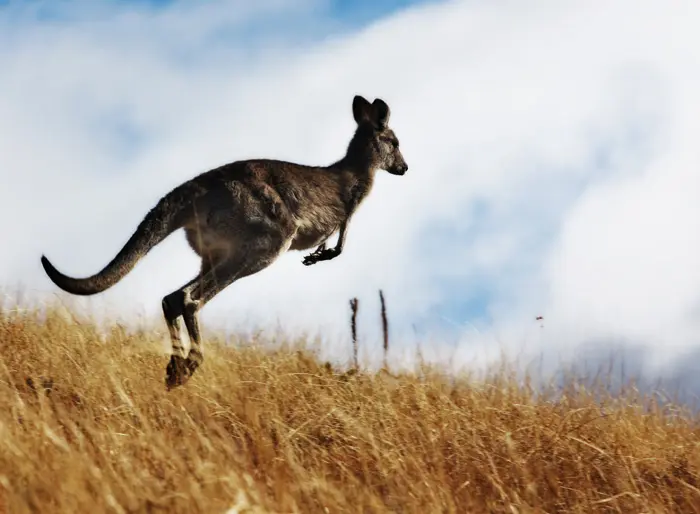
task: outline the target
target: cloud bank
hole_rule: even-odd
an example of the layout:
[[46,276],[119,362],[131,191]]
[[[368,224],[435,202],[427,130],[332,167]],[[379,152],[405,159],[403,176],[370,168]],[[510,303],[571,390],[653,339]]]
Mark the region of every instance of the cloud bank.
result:
[[[45,252],[60,270],[79,277],[94,273],[115,254],[150,207],[170,188],[202,171],[240,158],[267,157],[324,165],[340,157],[353,131],[351,96],[383,97],[392,108],[392,122],[411,170],[403,178],[382,174],[351,225],[345,252],[336,260],[305,268],[301,253],[291,252],[263,272],[235,283],[212,301],[201,314],[204,325],[235,330],[272,325],[323,334],[337,358],[346,358],[348,298],[360,297],[360,332],[368,347],[379,349],[377,288],[386,291],[397,360],[411,356],[418,340],[427,359],[448,359],[456,365],[488,362],[503,350],[528,360],[543,353],[551,362],[574,357],[591,345],[641,348],[645,370],[660,370],[695,353],[700,345],[700,79],[699,3],[687,1],[669,7],[650,0],[607,2],[541,1],[536,3],[452,1],[413,6],[359,26],[343,23],[322,0],[245,2],[219,1],[195,5],[177,1],[160,8],[133,5],[85,8],[84,2],[67,2],[49,12],[14,2],[0,9],[0,212],[4,223],[0,283],[23,286],[35,298],[63,297],[43,274],[38,257]],[[136,314],[160,315],[160,298],[195,275],[198,261],[178,232],[155,249],[119,284],[99,297],[75,300],[80,306],[108,308],[126,321]],[[543,328],[533,318],[544,315]]]

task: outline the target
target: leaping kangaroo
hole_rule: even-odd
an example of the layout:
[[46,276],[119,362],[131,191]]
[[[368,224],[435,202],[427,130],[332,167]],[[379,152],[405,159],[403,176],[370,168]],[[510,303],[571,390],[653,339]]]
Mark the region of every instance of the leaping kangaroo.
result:
[[[165,385],[168,390],[186,383],[203,361],[198,311],[217,294],[237,280],[265,269],[286,251],[317,248],[302,260],[306,266],[338,257],[343,249],[352,216],[371,190],[376,171],[382,169],[394,175],[404,175],[408,167],[399,149],[399,141],[388,123],[391,109],[382,99],[376,99],[371,103],[359,94],[353,98],[352,109],[357,126],[344,157],[329,166],[312,166],[270,159],[256,159],[237,161],[206,171],[176,187],[161,198],[144,218],[119,253],[98,273],[86,278],[73,278],[59,272],[43,254],[40,261],[49,278],[61,289],[75,295],[95,295],[113,286],[132,270],[139,260],[174,231],[184,227],[187,242],[201,258],[201,269],[196,277],[162,299],[162,306],[172,344],[172,355],[166,369]],[[182,315],[190,341],[190,351],[186,354],[182,344],[180,321]],[[338,230],[337,245],[327,249],[326,242]]]

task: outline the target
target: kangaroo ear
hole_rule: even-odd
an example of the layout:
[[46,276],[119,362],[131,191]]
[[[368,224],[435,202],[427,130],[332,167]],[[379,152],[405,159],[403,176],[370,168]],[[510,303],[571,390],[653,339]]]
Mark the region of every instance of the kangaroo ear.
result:
[[358,125],[364,121],[368,121],[372,120],[372,105],[363,97],[359,95],[354,96],[352,105],[353,115],[356,122]]
[[372,103],[373,117],[374,122],[379,128],[383,129],[387,127],[390,116],[390,109],[386,102],[378,98]]

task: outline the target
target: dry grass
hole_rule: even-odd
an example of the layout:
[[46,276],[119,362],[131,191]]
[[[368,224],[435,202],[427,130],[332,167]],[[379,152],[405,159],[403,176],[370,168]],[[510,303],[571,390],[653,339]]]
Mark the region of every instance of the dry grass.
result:
[[630,393],[625,399],[607,397],[596,403],[592,393],[573,389],[538,398],[504,372],[480,384],[464,378],[451,381],[432,370],[415,376],[343,374],[319,363],[310,353],[286,348],[273,353],[251,348],[226,348],[212,341],[206,345],[206,364],[186,387],[166,393],[163,382],[167,359],[158,333],[130,334],[115,326],[104,339],[91,325],[79,324],[53,312],[44,321],[38,315],[0,312],[0,500],[8,512],[209,512],[400,512],[404,513],[559,512],[700,512],[700,432],[691,417]]

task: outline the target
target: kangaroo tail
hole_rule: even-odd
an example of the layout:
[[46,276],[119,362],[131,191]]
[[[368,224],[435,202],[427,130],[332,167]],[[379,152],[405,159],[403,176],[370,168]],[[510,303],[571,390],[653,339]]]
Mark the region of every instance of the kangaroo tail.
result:
[[113,286],[132,270],[139,260],[158,244],[174,231],[182,227],[183,196],[177,188],[161,199],[145,216],[134,233],[115,257],[99,272],[89,277],[83,278],[76,278],[70,277],[58,271],[43,254],[41,258],[42,265],[49,278],[61,289],[71,294],[83,296],[97,294]]

